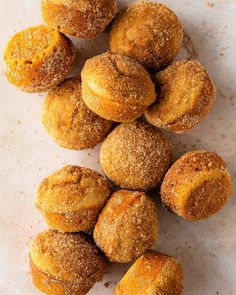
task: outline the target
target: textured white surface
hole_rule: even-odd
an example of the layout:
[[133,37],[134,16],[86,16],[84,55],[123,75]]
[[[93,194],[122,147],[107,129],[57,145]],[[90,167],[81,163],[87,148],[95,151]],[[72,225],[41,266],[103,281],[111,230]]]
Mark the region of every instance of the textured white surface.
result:
[[[42,104],[45,94],[35,95],[23,93],[17,90],[7,82],[3,74],[3,50],[8,40],[15,32],[34,24],[41,23],[39,0],[0,0],[0,33],[1,37],[0,48],[1,61],[0,94],[0,198],[0,286],[1,294],[8,295],[30,295],[39,294],[33,287],[28,274],[28,249],[32,238],[40,230],[46,227],[40,215],[33,205],[35,192],[38,184],[48,174],[66,164],[78,164],[100,171],[98,156],[99,146],[92,151],[75,152],[63,149],[57,146],[46,133],[43,128],[40,120]],[[235,15],[236,7],[236,0],[193,1],[189,0],[166,0],[162,2],[171,7],[179,16],[186,31],[191,37],[198,55],[198,59],[205,65],[215,82],[217,90],[217,101],[211,113],[205,121],[192,131],[184,135],[171,135],[175,148],[175,158],[186,151],[199,148],[217,152],[224,157],[235,180],[236,176],[236,125],[235,121],[236,109],[236,19]],[[161,235],[157,246],[158,250],[177,256],[183,262],[185,274],[185,295],[212,295],[216,294],[227,295],[236,294],[236,227],[235,222],[236,202],[234,196],[224,209],[213,217],[205,221],[193,223],[184,221],[163,209],[159,202],[159,211],[161,226]],[[103,282],[95,286],[89,294],[96,294],[105,295],[112,294],[114,287],[128,266],[110,265],[108,269]],[[77,40],[76,44],[79,54],[77,69],[81,68],[86,58],[106,50],[106,36],[105,34],[96,41],[84,43]],[[109,288],[104,288],[104,282],[109,282]],[[123,4],[133,1],[119,1]],[[183,49],[182,56],[186,55]]]

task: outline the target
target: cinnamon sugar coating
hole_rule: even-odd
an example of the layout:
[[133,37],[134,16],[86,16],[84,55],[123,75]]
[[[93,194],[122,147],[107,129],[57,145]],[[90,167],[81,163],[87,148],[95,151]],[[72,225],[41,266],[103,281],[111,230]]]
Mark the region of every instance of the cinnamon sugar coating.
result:
[[71,41],[67,37],[48,27],[40,25],[38,26],[31,27],[15,34],[10,40],[6,48],[4,56],[6,67],[5,73],[8,81],[18,87],[23,91],[28,92],[40,92],[47,91],[64,80],[71,68],[75,59],[75,55],[73,45]]
[[165,176],[161,188],[161,197],[164,205],[175,213],[184,218],[193,221],[208,218],[220,210],[230,198],[232,191],[232,181],[225,163],[221,157],[214,153],[199,150],[190,152],[187,153],[174,163]]
[[85,295],[91,289],[94,284],[102,279],[104,272],[105,264],[105,260],[102,254],[91,239],[91,238],[84,234],[80,233],[74,234],[66,233],[62,233],[55,231],[49,230],[41,233],[34,239],[30,251],[30,259],[31,273],[33,282],[38,289],[44,293],[48,294],[63,295]]
[[38,189],[35,203],[36,207],[40,210],[49,226],[54,229],[64,232],[76,232],[89,230],[93,228],[97,220],[98,215],[110,194],[109,184],[100,174],[92,170],[75,166],[66,166],[52,174],[43,180]]
[[197,61],[191,60],[184,60],[177,62],[161,72],[157,73],[154,80],[159,94],[159,99],[145,112],[146,120],[155,126],[169,130],[178,133],[182,133],[191,129],[201,122],[205,116],[209,113],[215,100],[215,95],[216,95],[214,86],[204,67]]
[[155,295],[183,295],[183,271],[181,265],[177,259],[173,257],[152,250],[148,250],[145,254],[138,258],[134,264],[130,268],[118,284],[115,290],[114,294],[117,295],[146,295],[150,294]]
[[118,122],[128,122],[133,121],[144,113],[144,111],[156,100],[155,86],[146,70],[142,66],[132,59],[128,57],[108,52],[94,57],[86,62],[81,74],[82,80],[82,96],[85,103],[93,112],[106,119]]
[[158,237],[159,228],[156,205],[145,193],[132,191],[119,190],[114,192],[100,214],[94,230],[94,240],[98,247],[103,251],[110,261],[124,263],[126,263],[134,260],[145,252],[145,250],[154,245]]
[[159,70],[169,65],[177,54],[182,45],[183,35],[182,27],[177,17],[174,12],[163,4],[146,1],[140,1],[140,2],[132,4],[121,12],[114,21],[110,34],[110,50],[113,52],[123,54],[134,58],[146,67],[152,69]]
[[56,143],[65,148],[76,150],[88,149],[93,147],[104,139],[110,130],[113,124],[111,121],[105,120],[89,110],[82,99],[81,88],[81,83],[79,78],[72,78],[66,80],[58,86],[51,90],[45,100],[42,113],[42,120],[45,127],[48,132],[55,141]]
[[41,5],[42,15],[45,22],[51,27],[65,34],[74,36],[78,38],[93,39],[100,33],[104,30],[107,25],[108,25],[115,15],[117,10],[117,1],[115,0],[47,0],[42,0]]
[[116,127],[108,136],[102,144],[100,154],[100,162],[105,175],[116,185],[123,188],[133,190],[149,190],[158,186],[162,180],[170,164],[172,155],[172,147],[168,139],[154,127],[144,122],[135,121],[131,123],[124,123]]

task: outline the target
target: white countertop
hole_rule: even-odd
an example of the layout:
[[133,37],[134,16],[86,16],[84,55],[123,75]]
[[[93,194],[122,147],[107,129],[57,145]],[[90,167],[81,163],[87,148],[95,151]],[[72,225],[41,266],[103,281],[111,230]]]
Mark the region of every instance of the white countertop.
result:
[[[31,25],[41,23],[40,8],[40,0],[0,0],[0,63],[1,72],[0,81],[0,242],[0,286],[1,294],[8,295],[35,295],[39,293],[32,285],[28,271],[28,251],[31,240],[40,230],[46,228],[41,216],[33,205],[34,201],[35,190],[42,179],[55,170],[66,164],[77,164],[100,171],[98,156],[99,146],[92,150],[79,152],[62,149],[54,143],[44,130],[41,123],[41,107],[45,94],[29,94],[18,91],[14,87],[7,83],[3,73],[3,50],[9,38],[16,32]],[[175,146],[175,157],[189,150],[196,149],[205,149],[219,153],[226,161],[232,176],[236,179],[236,23],[236,0],[213,0],[209,1],[199,0],[166,0],[162,2],[171,7],[180,18],[186,31],[191,38],[200,61],[206,66],[216,85],[217,91],[217,101],[210,115],[195,129],[184,135],[170,135]],[[235,195],[222,211],[205,221],[191,223],[183,220],[164,210],[159,203],[159,211],[161,227],[160,238],[156,249],[176,256],[183,262],[185,274],[185,295],[236,295],[236,204]],[[88,294],[95,295],[106,295],[110,294],[128,266],[110,265],[105,276],[104,281],[96,285]],[[77,40],[76,44],[79,54],[77,68],[82,68],[85,58],[98,54],[106,49],[106,33],[97,40],[85,43]],[[186,56],[186,50],[182,50],[180,57]],[[110,283],[108,289],[104,285],[105,281]],[[123,4],[134,1],[119,1]]]

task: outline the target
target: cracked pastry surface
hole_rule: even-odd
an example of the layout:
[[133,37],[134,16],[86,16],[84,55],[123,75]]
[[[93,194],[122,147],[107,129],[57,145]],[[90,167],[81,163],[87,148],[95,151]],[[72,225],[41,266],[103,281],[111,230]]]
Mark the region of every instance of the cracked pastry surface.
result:
[[137,121],[130,123],[123,123],[116,127],[107,137],[102,144],[100,154],[100,163],[105,174],[115,185],[125,189],[136,190],[149,190],[158,186],[162,180],[170,164],[172,156],[172,147],[168,139],[156,128],[147,123]]
[[65,148],[77,150],[92,148],[103,140],[110,130],[113,124],[111,121],[105,120],[88,109],[82,99],[81,88],[81,82],[79,78],[71,78],[66,80],[50,91],[45,100],[42,113],[42,121],[46,129],[55,142]]
[[41,291],[47,294],[64,295],[85,295],[91,289],[94,284],[102,279],[104,272],[105,264],[105,260],[102,254],[90,237],[84,234],[80,233],[73,234],[69,233],[62,233],[55,231],[49,230],[41,233],[34,239],[30,251],[30,260],[31,274],[34,285]]
[[183,272],[182,267],[179,261],[174,257],[169,256],[152,250],[148,250],[145,254],[138,258],[134,264],[130,268],[126,273],[118,284],[115,290],[114,294],[117,295],[161,295],[165,294],[172,295],[182,295],[184,287],[183,286]]
[[73,65],[75,58],[74,48],[72,42],[62,34],[46,26],[41,25],[28,28],[14,35],[8,43],[4,55],[5,63],[6,67],[5,74],[9,82],[26,92],[40,92],[47,91],[64,80]]
[[154,245],[158,237],[159,226],[156,205],[146,193],[134,191],[119,190],[114,192],[101,212],[94,229],[94,240],[98,247],[103,251],[110,261],[122,263],[126,263],[134,260],[145,252],[145,250]]
[[192,221],[208,218],[220,210],[230,198],[232,191],[232,181],[225,163],[221,157],[214,153],[201,150],[197,151],[188,152],[173,164],[165,176],[161,188],[161,197],[164,205],[179,216]]
[[133,121],[144,113],[145,110],[155,101],[156,97],[155,86],[146,70],[142,66],[132,59],[128,57],[108,52],[101,55],[93,57],[86,62],[81,74],[82,80],[82,96],[85,103],[92,111],[106,119],[118,122],[128,122]]
[[117,0],[70,0],[41,0],[41,9],[43,18],[46,23],[51,27],[67,35],[74,36],[78,38],[93,39],[100,33],[101,33],[114,17],[117,11]]
[[183,35],[182,27],[175,13],[163,4],[146,1],[140,1],[140,2],[132,4],[118,14],[112,26],[110,34],[110,50],[113,52],[126,55],[134,58],[146,67],[152,69],[159,70],[168,66],[177,54],[182,45]]
[[100,174],[92,170],[86,168],[82,168],[78,166],[66,166],[52,174],[43,180],[38,189],[35,204],[42,214],[49,227],[64,232],[76,232],[90,230],[93,228],[97,220],[98,214],[104,205],[110,194],[109,184]]
[[158,90],[159,97],[157,101],[145,112],[145,116],[149,123],[155,126],[166,129],[178,133],[182,133],[191,129],[201,122],[205,116],[209,113],[215,100],[215,95],[216,95],[214,86],[208,74],[203,66],[197,61],[191,60],[183,60],[175,63],[163,71],[156,74],[154,80],[155,83]]

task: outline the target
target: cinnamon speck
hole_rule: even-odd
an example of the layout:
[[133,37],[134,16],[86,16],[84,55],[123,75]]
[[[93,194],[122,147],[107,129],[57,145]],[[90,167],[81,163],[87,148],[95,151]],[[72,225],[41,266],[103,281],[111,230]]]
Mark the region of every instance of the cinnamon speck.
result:
[[222,90],[219,89],[219,93],[222,98],[226,99],[226,97],[222,91]]
[[208,7],[212,8],[213,6],[214,8],[214,3],[210,2],[207,2]]
[[105,282],[104,285],[104,287],[108,288],[109,286],[109,282]]

